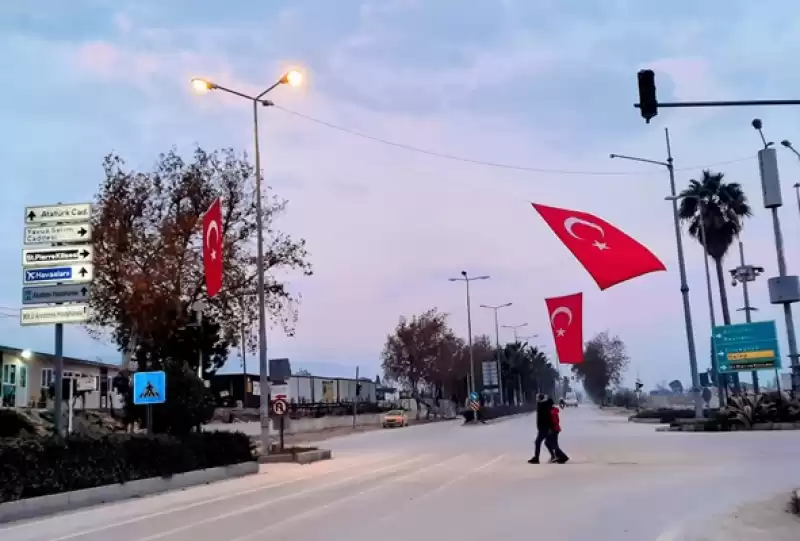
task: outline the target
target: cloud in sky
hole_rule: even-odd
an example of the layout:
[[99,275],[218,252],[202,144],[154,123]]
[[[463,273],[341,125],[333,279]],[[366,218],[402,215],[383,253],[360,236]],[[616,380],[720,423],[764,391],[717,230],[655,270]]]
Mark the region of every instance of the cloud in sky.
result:
[[[0,275],[0,306],[18,307],[21,275],[18,271],[23,205],[91,199],[100,182],[102,155],[114,149],[136,167],[149,168],[158,153],[174,146],[187,153],[196,142],[207,148],[230,146],[252,153],[249,107],[238,99],[220,94],[192,95],[188,78],[199,75],[247,92],[263,90],[288,66],[305,66],[309,85],[301,90],[278,88],[272,97],[280,107],[385,140],[482,161],[525,165],[540,171],[490,167],[408,151],[327,127],[277,108],[264,111],[261,135],[266,181],[291,204],[281,228],[308,240],[316,272],[314,277],[290,279],[303,298],[296,337],[271,333],[270,355],[291,357],[297,365],[376,366],[383,341],[401,314],[416,314],[434,305],[451,314],[453,327],[465,334],[464,290],[445,279],[463,269],[493,276],[474,288],[474,304],[515,302],[503,315],[505,324],[528,322],[542,343],[551,343],[543,297],[585,291],[587,335],[607,329],[620,334],[629,346],[634,367],[649,381],[688,377],[683,324],[666,175],[657,167],[607,160],[610,152],[664,159],[663,127],[670,126],[677,169],[711,164],[745,186],[757,211],[744,233],[749,259],[776,275],[771,225],[761,206],[755,157],[759,142],[748,123],[758,114],[772,139],[792,138],[799,119],[797,109],[665,110],[648,126],[631,106],[636,99],[635,71],[646,66],[656,70],[660,99],[789,98],[800,81],[793,64],[800,41],[800,23],[785,15],[795,6],[789,1],[704,3],[678,1],[667,11],[634,0],[557,2],[421,0],[234,2],[204,5],[182,0],[168,2],[89,0],[67,4],[51,0],[28,9],[18,2],[0,7],[0,70],[15,77],[0,90],[5,172],[0,253],[13,270]],[[670,269],[601,293],[528,205],[530,200],[597,213],[645,242]],[[690,284],[701,368],[707,364],[708,321],[700,247],[687,241]],[[782,212],[790,269],[798,272],[800,220],[788,197],[799,164],[781,154],[788,201]],[[51,350],[52,329],[19,329],[13,319],[0,319],[1,343]],[[79,329],[68,330],[66,353],[115,360],[114,347],[92,341]],[[755,285],[752,299],[762,317],[782,320],[779,310],[769,306],[765,280]],[[491,314],[474,311],[475,332],[493,332]],[[678,172],[679,187],[701,172],[697,168]],[[732,308],[739,307],[739,290],[729,290]],[[608,175],[567,174],[563,172],[619,172]]]

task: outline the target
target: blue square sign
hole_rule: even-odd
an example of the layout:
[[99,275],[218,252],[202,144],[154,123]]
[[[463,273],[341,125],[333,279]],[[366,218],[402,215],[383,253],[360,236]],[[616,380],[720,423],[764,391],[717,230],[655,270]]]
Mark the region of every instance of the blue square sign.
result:
[[161,404],[166,401],[166,376],[164,371],[150,371],[148,372],[135,372],[133,378],[133,400],[135,405],[142,405]]

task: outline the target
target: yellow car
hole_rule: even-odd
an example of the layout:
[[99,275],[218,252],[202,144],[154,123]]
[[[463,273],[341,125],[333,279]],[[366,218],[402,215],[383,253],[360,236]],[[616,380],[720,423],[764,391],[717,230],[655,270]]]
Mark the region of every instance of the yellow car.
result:
[[398,427],[404,427],[408,425],[408,421],[405,412],[401,410],[393,410],[388,412],[383,416],[382,423],[383,428]]

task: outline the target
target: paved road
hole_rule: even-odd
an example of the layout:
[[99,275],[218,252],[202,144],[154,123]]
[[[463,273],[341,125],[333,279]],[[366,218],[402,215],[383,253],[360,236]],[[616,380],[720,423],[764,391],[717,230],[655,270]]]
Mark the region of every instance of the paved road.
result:
[[484,426],[463,427],[456,421],[401,429],[365,433],[326,442],[334,451],[335,460],[309,466],[277,465],[266,467],[261,475],[133,501],[124,502],[0,528],[2,541],[200,541],[209,540],[354,541],[426,539],[498,539],[539,538],[581,541],[672,539],[678,525],[708,512],[720,512],[746,501],[763,499],[800,484],[800,468],[796,458],[800,443],[800,432],[707,434],[655,433],[653,426],[630,424],[623,418],[584,407],[563,412],[563,447],[574,459],[567,465],[527,465],[535,420],[527,415]]

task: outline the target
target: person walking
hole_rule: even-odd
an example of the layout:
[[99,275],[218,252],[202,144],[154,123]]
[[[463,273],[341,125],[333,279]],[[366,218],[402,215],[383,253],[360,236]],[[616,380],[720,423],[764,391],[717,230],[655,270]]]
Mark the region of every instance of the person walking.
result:
[[561,431],[560,416],[560,408],[554,405],[551,408],[552,427],[549,436],[549,442],[546,443],[552,455],[551,462],[562,464],[566,463],[569,459],[569,458],[560,447],[558,439]]
[[552,461],[558,458],[551,446],[551,435],[553,427],[553,420],[552,409],[554,406],[554,401],[543,394],[537,395],[537,411],[536,415],[537,431],[537,436],[535,440],[535,445],[534,456],[527,462],[531,464],[540,464],[540,454],[543,442],[550,452]]

